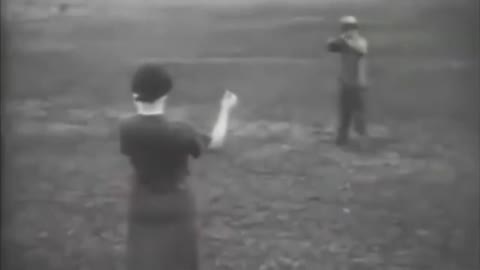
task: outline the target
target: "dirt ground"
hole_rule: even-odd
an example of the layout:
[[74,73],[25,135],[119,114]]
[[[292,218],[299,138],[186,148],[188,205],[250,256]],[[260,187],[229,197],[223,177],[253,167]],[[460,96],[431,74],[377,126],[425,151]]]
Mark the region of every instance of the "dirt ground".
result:
[[[193,4],[171,7],[146,1],[114,6],[107,2],[86,5],[78,2],[61,14],[52,9],[52,0],[33,2],[29,5],[10,0],[5,17],[7,42],[3,95],[4,172],[3,193],[3,262],[6,269],[96,270],[121,269],[124,250],[126,207],[129,189],[127,161],[118,153],[117,120],[133,111],[128,86],[129,78],[135,66],[144,59],[157,59],[164,62],[175,77],[175,91],[168,109],[171,117],[184,120],[204,131],[209,129],[223,89],[228,88],[238,93],[240,103],[233,116],[231,135],[224,150],[207,156],[193,164],[192,184],[198,200],[203,269],[267,270],[271,269],[340,270],[383,269],[394,270],[478,270],[478,107],[478,65],[473,57],[478,55],[477,10],[471,1],[353,1],[310,1],[282,3],[270,1],[233,6]],[[372,145],[362,152],[354,146],[341,150],[332,144],[332,127],[335,123],[335,104],[337,59],[325,52],[324,41],[338,30],[337,18],[345,13],[358,16],[371,45],[370,65],[372,81],[369,92],[370,119],[373,137]]]

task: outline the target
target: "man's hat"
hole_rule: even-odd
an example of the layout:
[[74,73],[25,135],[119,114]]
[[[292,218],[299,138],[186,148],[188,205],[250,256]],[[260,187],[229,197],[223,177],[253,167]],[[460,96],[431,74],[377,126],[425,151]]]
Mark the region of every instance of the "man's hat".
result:
[[358,24],[358,20],[353,16],[344,16],[340,18],[340,23],[344,25],[356,25]]

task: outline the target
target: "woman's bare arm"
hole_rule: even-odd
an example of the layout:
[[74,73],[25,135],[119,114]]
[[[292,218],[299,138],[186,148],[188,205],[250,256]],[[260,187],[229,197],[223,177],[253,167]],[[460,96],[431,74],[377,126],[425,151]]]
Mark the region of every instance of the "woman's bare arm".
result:
[[227,134],[229,125],[230,117],[232,109],[237,105],[238,99],[236,95],[232,91],[227,90],[224,95],[221,102],[221,106],[215,123],[210,134],[210,142],[208,146],[209,149],[217,149],[222,147],[225,141]]

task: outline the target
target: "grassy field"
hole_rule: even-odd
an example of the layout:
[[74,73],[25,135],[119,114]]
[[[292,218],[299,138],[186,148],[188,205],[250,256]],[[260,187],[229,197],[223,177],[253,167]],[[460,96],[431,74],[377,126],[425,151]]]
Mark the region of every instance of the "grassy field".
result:
[[[206,156],[193,164],[192,185],[197,194],[200,221],[203,269],[267,270],[272,269],[338,270],[357,269],[478,270],[478,168],[477,135],[478,65],[472,57],[478,55],[478,34],[475,29],[476,11],[472,1],[382,1],[322,1],[302,4],[263,2],[233,6],[187,4],[175,7],[148,3],[139,4],[80,6],[64,15],[48,15],[48,0],[24,8],[10,0],[11,17],[5,17],[7,36],[4,70],[3,107],[4,148],[3,217],[4,262],[8,269],[94,270],[122,269],[125,232],[125,215],[129,189],[127,161],[118,153],[117,120],[133,111],[128,86],[130,75],[137,64],[144,59],[157,59],[164,62],[175,76],[176,89],[168,109],[172,118],[182,119],[205,131],[209,128],[223,89],[228,88],[239,93],[240,104],[233,117],[231,136],[224,151]],[[358,15],[371,44],[371,85],[369,101],[374,140],[369,151],[336,148],[332,143],[331,128],[335,121],[336,59],[324,51],[324,41],[337,30],[337,17],[344,14]]]

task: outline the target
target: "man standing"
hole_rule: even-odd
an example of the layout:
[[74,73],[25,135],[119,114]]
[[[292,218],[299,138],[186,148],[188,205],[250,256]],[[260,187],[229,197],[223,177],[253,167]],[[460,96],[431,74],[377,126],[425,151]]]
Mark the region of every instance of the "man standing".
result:
[[340,18],[341,32],[339,36],[335,38],[330,38],[327,43],[327,48],[329,52],[340,54],[341,61],[339,81],[340,90],[338,103],[339,109],[339,120],[336,138],[336,145],[344,145],[348,143],[349,139],[349,130],[352,123],[356,132],[363,137],[367,136],[365,113],[365,93],[367,85],[366,62],[366,57],[368,50],[368,44],[366,39],[360,34],[357,19],[351,15]]

